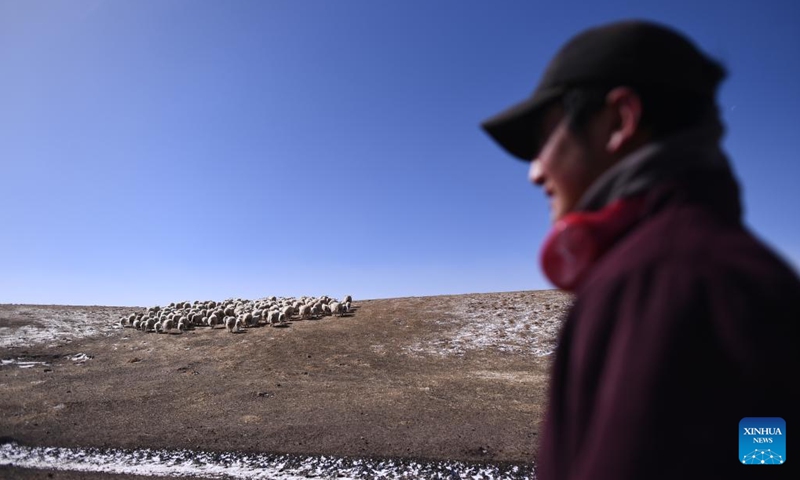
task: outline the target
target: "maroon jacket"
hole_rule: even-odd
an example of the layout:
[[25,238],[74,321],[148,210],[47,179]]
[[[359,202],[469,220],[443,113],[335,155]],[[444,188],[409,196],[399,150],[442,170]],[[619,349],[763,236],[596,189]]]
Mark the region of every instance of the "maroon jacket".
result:
[[[537,460],[538,480],[657,479],[685,479],[794,478],[800,465],[800,384],[800,334],[800,282],[796,273],[741,225],[737,183],[727,170],[675,175],[673,179],[646,188],[646,215],[599,260],[576,293],[576,300],[561,333],[552,376],[549,405]],[[743,417],[781,417],[787,422],[787,464],[776,466],[741,465],[738,456],[739,422]]]

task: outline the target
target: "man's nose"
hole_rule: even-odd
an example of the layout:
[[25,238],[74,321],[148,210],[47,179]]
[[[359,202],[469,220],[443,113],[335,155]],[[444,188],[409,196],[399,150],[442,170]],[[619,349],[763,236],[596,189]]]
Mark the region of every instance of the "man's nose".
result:
[[538,159],[534,159],[531,163],[529,171],[529,179],[533,184],[538,185],[542,185],[544,182],[544,176],[542,172],[541,163]]

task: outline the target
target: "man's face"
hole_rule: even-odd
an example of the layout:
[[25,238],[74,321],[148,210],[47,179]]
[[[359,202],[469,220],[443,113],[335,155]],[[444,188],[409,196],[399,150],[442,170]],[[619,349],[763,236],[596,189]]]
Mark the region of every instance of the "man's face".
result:
[[579,134],[569,130],[568,121],[560,106],[553,106],[543,117],[541,137],[543,140],[542,147],[537,157],[533,159],[529,172],[531,182],[543,188],[550,201],[551,221],[555,222],[573,209],[591,184],[603,171],[603,150],[601,140],[591,120],[585,130]]

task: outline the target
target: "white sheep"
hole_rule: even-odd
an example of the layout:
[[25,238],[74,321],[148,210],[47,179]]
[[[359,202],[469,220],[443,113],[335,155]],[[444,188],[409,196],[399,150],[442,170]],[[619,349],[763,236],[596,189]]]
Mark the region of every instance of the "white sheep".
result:
[[156,322],[154,318],[148,318],[147,320],[142,322],[140,325],[145,332],[154,331]]
[[233,298],[222,301],[187,301],[172,303],[167,306],[156,306],[141,308],[140,311],[126,314],[120,317],[117,323],[122,327],[131,327],[147,332],[167,333],[176,330],[183,331],[191,329],[193,325],[207,325],[213,328],[221,324],[233,333],[245,328],[267,324],[271,326],[285,325],[293,319],[320,318],[325,315],[341,316],[352,312],[352,296],[347,295],[340,301],[326,295],[317,297],[304,295],[296,297],[265,297],[255,300],[245,300],[238,298]]
[[232,333],[234,333],[234,329],[238,330],[238,321],[236,317],[232,316],[226,316],[224,320],[225,321],[225,325],[228,331]]
[[169,319],[166,319],[161,322],[160,326],[163,333],[167,333],[171,330],[173,329],[175,324],[173,320]]
[[271,327],[280,322],[279,321],[281,313],[277,310],[271,310],[267,313],[267,317],[266,320],[267,322]]

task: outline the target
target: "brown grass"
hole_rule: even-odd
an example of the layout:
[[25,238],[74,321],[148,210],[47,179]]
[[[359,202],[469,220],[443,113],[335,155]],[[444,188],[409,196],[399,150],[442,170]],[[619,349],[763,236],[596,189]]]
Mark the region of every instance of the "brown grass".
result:
[[[538,291],[356,301],[357,311],[349,317],[294,321],[287,328],[254,327],[238,334],[204,328],[180,334],[160,335],[113,327],[113,321],[130,308],[0,305],[0,336],[31,334],[22,327],[61,325],[64,331],[44,341],[34,335],[27,341],[7,342],[0,352],[0,433],[29,445],[80,447],[158,448],[434,459],[527,462],[535,458],[539,425],[543,413],[550,360],[556,332],[571,299],[558,291]],[[95,335],[70,336],[70,324],[98,322]],[[26,369],[19,366],[25,361],[43,362]],[[74,360],[82,352],[92,358]]]

